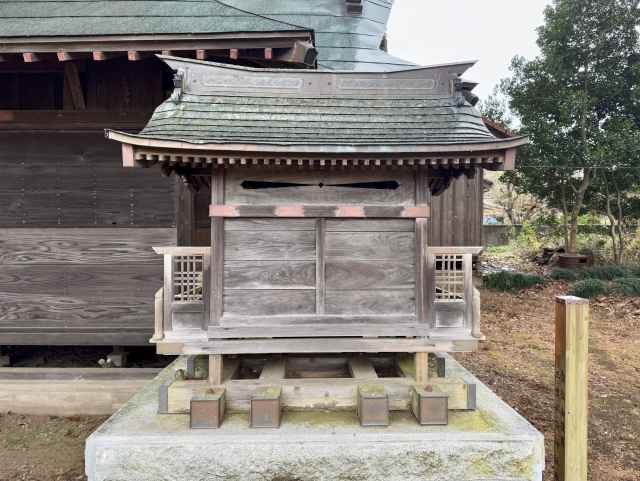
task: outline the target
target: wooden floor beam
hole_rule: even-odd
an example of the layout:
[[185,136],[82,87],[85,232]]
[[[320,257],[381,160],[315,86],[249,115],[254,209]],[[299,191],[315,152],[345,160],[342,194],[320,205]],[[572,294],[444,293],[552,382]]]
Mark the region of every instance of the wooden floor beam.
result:
[[0,373],[0,412],[12,412],[20,414],[62,416],[93,415],[110,415],[125,404],[130,398],[159,373],[160,369],[46,368],[1,368]]

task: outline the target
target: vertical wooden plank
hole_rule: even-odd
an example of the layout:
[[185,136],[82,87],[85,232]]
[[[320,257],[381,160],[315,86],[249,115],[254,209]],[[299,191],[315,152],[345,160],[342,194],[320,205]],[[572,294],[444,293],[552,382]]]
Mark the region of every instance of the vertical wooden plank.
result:
[[76,110],[86,110],[86,104],[81,82],[78,69],[76,64],[72,62],[66,62],[64,65],[64,73],[65,91],[69,92],[71,96],[71,100],[73,105]]
[[206,331],[208,327],[209,321],[209,315],[211,307],[211,290],[210,286],[211,280],[211,252],[204,254],[203,259],[203,284],[202,288],[203,292],[204,314],[202,329]]
[[[211,242],[212,246],[211,265],[210,269],[211,273],[210,296],[210,325],[219,325],[223,310],[224,278],[224,218],[213,218],[211,221]],[[213,168],[211,186],[211,198],[212,204],[224,204],[224,186],[225,171],[224,166],[217,166]]]
[[435,260],[435,256],[431,254],[427,251],[425,255],[425,287],[426,295],[425,300],[426,304],[425,308],[426,310],[426,321],[430,329],[434,329],[435,325],[435,271],[436,267]]
[[[416,239],[416,259],[415,263],[416,281],[415,287],[416,293],[416,315],[418,323],[424,323],[428,322],[427,315],[427,297],[425,271],[426,265],[426,250],[428,242],[429,228],[429,219],[416,219],[415,233]],[[430,191],[428,186],[427,169],[425,166],[418,166],[415,177],[416,200],[416,204],[430,204]]]
[[474,293],[473,278],[473,258],[472,254],[464,254],[463,257],[464,285],[465,314],[464,324],[466,329],[472,330],[473,322]]
[[419,352],[415,354],[415,380],[418,385],[424,385],[428,384],[429,380],[428,359],[428,352]]
[[163,320],[165,332],[172,330],[171,313],[171,303],[173,299],[173,257],[169,254],[164,254],[164,318]]
[[176,176],[176,203],[175,207],[176,215],[177,246],[193,246],[193,231],[195,222],[194,209],[194,196],[190,190],[178,176]]
[[555,380],[556,384],[556,424],[555,447],[555,472],[557,481],[583,481],[587,479],[588,393],[588,337],[590,314],[588,300],[570,296],[558,296],[556,300]]
[[472,245],[477,245],[479,246],[484,245],[483,238],[483,228],[482,230],[484,211],[484,169],[478,168],[476,174],[475,190],[476,200],[476,217],[473,222],[476,229]]
[[325,249],[326,227],[326,219],[318,219],[316,223],[316,314],[325,314],[326,281],[325,283]]
[[159,288],[154,297],[154,334],[150,342],[156,342],[161,341],[164,337],[164,288]]
[[222,384],[224,379],[223,376],[223,356],[219,354],[209,355],[209,378],[208,376],[210,386],[218,386]]

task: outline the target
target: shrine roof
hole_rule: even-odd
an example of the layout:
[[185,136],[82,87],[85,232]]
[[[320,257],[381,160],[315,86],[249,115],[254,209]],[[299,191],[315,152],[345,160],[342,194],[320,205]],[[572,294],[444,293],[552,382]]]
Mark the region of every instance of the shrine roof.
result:
[[486,127],[479,112],[465,100],[459,78],[473,63],[452,64],[383,73],[327,72],[308,70],[283,70],[257,69],[161,56],[182,77],[171,98],[157,108],[147,125],[139,134],[108,133],[109,137],[134,145],[166,145],[177,143],[203,149],[217,148],[234,150],[239,146],[257,146],[257,150],[338,151],[401,149],[417,146],[455,150],[466,146],[489,145],[496,149],[500,143],[518,143],[518,139],[497,139]]
[[305,28],[279,19],[272,19],[231,6],[217,0],[186,1],[182,0],[115,0],[107,1],[85,0],[11,0],[0,2],[0,37],[45,37],[162,34],[239,32],[305,30]]
[[[234,38],[255,37],[265,33],[298,34],[306,33],[318,51],[318,69],[384,71],[412,67],[412,63],[393,56],[381,49],[393,1],[387,0],[362,0],[362,11],[357,14],[349,14],[346,0],[303,1],[299,0],[40,0],[8,0],[0,2],[0,53],[77,51],[77,45],[90,43],[93,50],[109,50],[109,45],[124,37],[131,42],[156,36],[158,40],[191,35],[195,48],[206,48],[198,35],[229,36]],[[156,51],[173,49],[162,47]]]

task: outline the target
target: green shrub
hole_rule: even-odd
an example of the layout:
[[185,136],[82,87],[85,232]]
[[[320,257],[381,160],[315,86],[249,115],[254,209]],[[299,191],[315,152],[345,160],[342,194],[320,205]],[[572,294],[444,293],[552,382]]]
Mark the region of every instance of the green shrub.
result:
[[590,267],[583,270],[583,277],[591,279],[596,279],[608,281],[611,281],[618,278],[628,277],[632,274],[627,267],[611,264],[613,265],[603,265]]
[[544,284],[544,278],[540,276],[520,273],[502,271],[502,272],[488,274],[483,276],[483,280],[485,287],[495,290],[502,291],[508,291],[513,292],[539,285]]
[[618,294],[630,297],[640,297],[640,278],[636,277],[629,277],[623,278],[615,279],[613,283],[613,290]]
[[606,294],[609,290],[607,283],[599,279],[590,278],[575,283],[572,288],[571,294],[578,297],[589,299]]
[[576,281],[582,277],[581,272],[572,269],[560,268],[556,268],[550,273],[550,277],[555,280],[572,281]]

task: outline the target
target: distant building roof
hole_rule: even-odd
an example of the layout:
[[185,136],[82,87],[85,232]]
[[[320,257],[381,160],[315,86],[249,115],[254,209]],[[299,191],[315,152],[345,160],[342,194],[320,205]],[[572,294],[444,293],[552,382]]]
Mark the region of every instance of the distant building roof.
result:
[[149,145],[190,144],[204,149],[213,147],[234,150],[237,146],[260,145],[262,149],[273,151],[277,145],[282,150],[302,152],[368,152],[387,153],[400,152],[496,150],[511,148],[526,141],[521,139],[499,140],[488,131],[478,111],[465,100],[462,89],[456,91],[454,81],[473,64],[454,64],[385,73],[325,72],[310,70],[279,70],[257,69],[168,57],[162,57],[175,70],[184,76],[171,98],[160,105],[143,131],[136,135],[110,133],[111,137],[126,143]]

